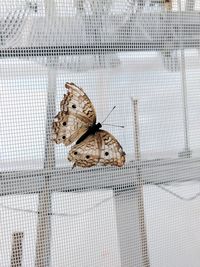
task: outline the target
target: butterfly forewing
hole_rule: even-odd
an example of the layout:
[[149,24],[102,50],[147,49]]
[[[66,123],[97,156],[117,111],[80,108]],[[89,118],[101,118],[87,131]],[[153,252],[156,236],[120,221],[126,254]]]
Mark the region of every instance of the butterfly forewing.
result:
[[57,144],[62,143],[66,145],[66,146],[72,143],[81,137],[88,129],[88,125],[75,116],[71,114],[70,115],[67,113],[62,111],[57,114],[58,115],[54,118],[53,127],[53,139]]
[[54,119],[52,128],[53,134],[53,140],[57,143],[64,143],[67,147],[67,145],[71,144],[80,138],[88,129],[91,125],[95,124],[96,120],[96,115],[95,110],[90,100],[81,88],[77,87],[74,83],[66,83],[65,86],[68,90],[67,94],[65,94],[63,99],[60,104],[61,110]]
[[60,106],[62,111],[67,111],[71,114],[72,114],[86,122],[89,126],[94,124],[96,121],[96,113],[91,101],[90,100],[87,95],[83,92],[83,90],[72,83],[66,83],[65,86],[68,90],[68,94],[64,96]]

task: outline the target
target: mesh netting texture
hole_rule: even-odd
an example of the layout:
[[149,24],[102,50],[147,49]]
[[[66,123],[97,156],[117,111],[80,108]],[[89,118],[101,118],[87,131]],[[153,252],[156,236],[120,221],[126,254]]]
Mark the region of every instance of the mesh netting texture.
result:
[[[200,181],[200,77],[200,1],[190,0],[2,0],[0,12],[0,179],[0,267],[66,267],[200,267]],[[98,121],[102,124],[102,131],[98,127]],[[62,133],[58,139],[58,130]],[[60,121],[61,112],[64,119]]]

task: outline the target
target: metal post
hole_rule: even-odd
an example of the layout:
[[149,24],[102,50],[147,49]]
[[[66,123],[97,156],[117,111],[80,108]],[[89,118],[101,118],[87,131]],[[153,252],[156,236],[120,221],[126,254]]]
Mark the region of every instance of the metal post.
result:
[[120,251],[121,265],[123,267],[142,267],[149,266],[144,264],[144,261],[142,253],[142,239],[140,233],[140,218],[138,204],[138,193],[134,189],[121,192],[115,192],[115,200],[116,214],[117,228],[119,244]]
[[134,144],[135,158],[137,161],[141,160],[141,151],[140,146],[139,129],[139,121],[138,104],[138,100],[134,98],[130,99],[132,100],[133,116],[133,124],[134,140]]
[[[46,267],[50,266],[50,256],[51,220],[51,193],[49,185],[50,173],[49,175],[45,175],[44,180],[44,186],[43,191],[39,193],[38,217],[37,235],[36,248],[36,260],[35,267]],[[49,68],[48,73],[48,86],[47,109],[47,114],[46,133],[45,154],[44,165],[44,169],[52,170],[55,169],[55,161],[54,146],[51,140],[51,126],[53,119],[55,115],[55,102],[56,80],[56,72],[54,68]]]
[[[149,267],[150,265],[148,253],[148,246],[146,228],[145,224],[144,209],[143,188],[143,181],[141,173],[141,169],[138,164],[137,173],[137,178],[138,186],[135,193],[136,194],[137,202],[139,225],[141,241],[142,261],[143,265],[141,266]],[[134,142],[135,158],[138,163],[141,159],[140,137],[139,134],[139,117],[138,104],[138,100],[133,98],[132,97],[133,117],[133,122]]]
[[139,135],[138,101],[136,99],[132,99],[133,113],[133,121],[134,143],[135,158],[138,163],[136,179],[137,179],[135,188],[122,191],[123,192],[116,191],[115,194],[116,211],[118,234],[119,242],[120,246],[121,258],[121,265],[128,267],[138,266],[143,267],[148,267],[150,266],[148,254],[147,238],[146,233],[144,213],[143,192],[143,182],[139,163],[141,159],[141,155]]
[[[189,133],[188,135],[189,129],[188,110],[188,102],[187,85],[186,72],[185,57],[185,53],[183,48],[181,48],[180,66],[181,68],[181,84],[182,92],[183,110],[183,118],[184,136],[184,150],[180,152],[179,151],[179,156],[182,157],[190,157],[192,153],[189,146]],[[181,4],[180,0],[178,2],[178,7],[180,14],[181,12]],[[182,33],[182,27],[180,30],[181,30]]]
[[181,51],[181,84],[182,88],[183,106],[183,112],[184,130],[184,145],[185,151],[187,151],[189,150],[189,146],[188,129],[188,103],[187,99],[188,97],[187,92],[186,75],[185,60],[185,56],[183,48]]
[[[44,176],[44,185],[43,190],[39,193],[38,216],[37,232],[36,249],[36,258],[35,267],[46,267],[50,266],[51,248],[50,246],[51,240],[51,193],[49,183],[51,174]],[[52,62],[52,57],[50,56],[47,62],[48,72],[48,86],[47,101],[46,124],[46,133],[45,150],[44,169],[53,170],[55,169],[55,160],[54,145],[51,141],[51,127],[53,119],[55,115],[55,103],[56,81],[56,70],[51,66]],[[45,8],[45,16],[50,28],[52,23],[54,23],[54,18],[56,15],[56,8],[54,0],[44,0]],[[53,57],[55,61],[58,57]],[[50,22],[48,18],[52,18]]]
[[21,267],[22,265],[22,243],[24,235],[24,233],[22,232],[14,232],[12,235],[12,248],[11,263],[11,267]]

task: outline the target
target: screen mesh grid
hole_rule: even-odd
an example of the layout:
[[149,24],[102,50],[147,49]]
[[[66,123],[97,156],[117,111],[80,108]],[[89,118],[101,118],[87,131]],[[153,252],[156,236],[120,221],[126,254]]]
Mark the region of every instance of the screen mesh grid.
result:
[[[199,224],[199,177],[200,127],[198,121],[200,113],[199,103],[200,65],[199,54],[200,4],[193,0],[133,0],[47,0],[2,0],[0,14],[0,183],[0,237],[2,245],[0,251],[0,266],[31,266],[44,267],[48,266],[143,267],[198,267],[200,262],[199,253],[200,233]],[[51,126],[54,118],[60,109],[60,102],[66,92],[65,82],[73,82],[82,88],[92,101],[96,110],[98,122],[102,122],[114,106],[117,106],[105,123],[125,126],[123,127],[102,126],[117,138],[126,153],[126,162],[123,167],[99,166],[84,169],[76,167],[72,170],[72,165],[67,159],[70,147],[53,143]]]

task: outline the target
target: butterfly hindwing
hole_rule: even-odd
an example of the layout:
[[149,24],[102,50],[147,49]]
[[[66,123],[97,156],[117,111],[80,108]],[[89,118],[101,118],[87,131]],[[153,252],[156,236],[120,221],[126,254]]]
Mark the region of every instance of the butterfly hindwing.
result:
[[74,166],[87,167],[91,167],[97,165],[99,161],[100,153],[98,139],[96,138],[96,134],[94,135],[89,135],[85,140],[78,144],[73,145],[69,153],[68,160],[73,162],[74,164]]
[[102,165],[109,165],[116,166],[120,167],[124,165],[125,161],[125,153],[116,138],[108,132],[104,130],[100,130],[98,133],[98,137],[101,141],[100,158],[99,163]]
[[95,124],[96,120],[96,113],[94,108],[90,100],[81,88],[77,87],[74,83],[66,83],[65,86],[68,90],[67,94],[65,94],[63,99],[60,104],[61,110],[54,119],[52,127],[53,133],[53,140],[57,143],[63,143],[67,146],[80,138],[88,129],[91,125]]
[[125,159],[125,154],[121,146],[117,140],[108,132],[103,130],[99,130],[93,135],[88,136],[86,139],[79,144],[74,145],[70,150],[68,159],[73,162],[75,166],[86,167],[90,167],[98,164],[103,165],[109,165],[116,166],[120,167],[124,165]]

